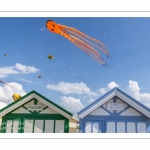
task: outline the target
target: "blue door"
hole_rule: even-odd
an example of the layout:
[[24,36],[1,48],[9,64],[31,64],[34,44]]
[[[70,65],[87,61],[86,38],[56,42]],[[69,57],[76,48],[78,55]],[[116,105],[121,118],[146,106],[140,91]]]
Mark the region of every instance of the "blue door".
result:
[[131,121],[133,120],[128,121],[128,120],[125,121],[121,120],[123,121],[119,120],[109,120],[105,121],[105,132],[108,133],[147,133],[148,131],[148,122],[146,121]]
[[92,121],[88,120],[90,121],[84,121],[84,133],[101,133],[102,131],[102,122],[100,121]]

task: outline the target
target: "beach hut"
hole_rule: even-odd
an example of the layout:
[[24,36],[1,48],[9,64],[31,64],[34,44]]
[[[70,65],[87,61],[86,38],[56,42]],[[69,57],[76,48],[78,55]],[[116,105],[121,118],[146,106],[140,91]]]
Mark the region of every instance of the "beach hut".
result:
[[124,92],[118,88],[114,88],[104,95],[79,112],[78,111],[79,123],[79,132],[82,133],[150,133],[150,109],[148,108],[137,100],[128,95]]
[[69,133],[78,133],[79,132],[78,129],[78,119],[74,117],[72,117],[71,119],[70,117],[69,124]]
[[56,104],[50,100],[41,95],[37,92],[35,91],[31,91],[31,92],[10,104],[0,110],[1,126],[1,133],[70,133],[76,133],[76,127],[77,121],[74,117],[73,119],[73,114]]

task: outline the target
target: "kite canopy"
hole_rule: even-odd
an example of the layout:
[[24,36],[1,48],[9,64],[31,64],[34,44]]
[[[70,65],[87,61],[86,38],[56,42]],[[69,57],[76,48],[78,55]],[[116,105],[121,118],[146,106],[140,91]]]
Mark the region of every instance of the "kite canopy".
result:
[[51,55],[48,55],[49,60],[50,59],[53,59],[55,57]]
[[106,61],[102,58],[100,54],[95,48],[99,49],[107,55],[107,57],[109,56],[107,47],[100,41],[96,39],[90,37],[76,29],[71,27],[62,25],[55,22],[51,20],[47,20],[46,24],[46,28],[51,32],[57,34],[58,34],[66,38],[81,49],[83,51],[87,54],[93,58],[101,64],[105,66],[107,66],[107,65]]
[[4,54],[4,56],[7,56],[7,54]]
[[43,76],[39,75],[38,74],[38,78],[41,78]]
[[12,96],[14,100],[14,102],[22,97],[20,95],[15,93],[16,94],[12,94],[14,95]]

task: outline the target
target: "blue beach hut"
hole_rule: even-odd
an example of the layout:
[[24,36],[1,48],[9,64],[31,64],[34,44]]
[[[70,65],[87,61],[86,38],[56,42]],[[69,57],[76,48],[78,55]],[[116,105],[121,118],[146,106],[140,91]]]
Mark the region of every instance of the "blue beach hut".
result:
[[133,98],[117,88],[114,88],[104,95],[79,112],[77,113],[79,118],[79,132],[82,133],[150,133],[150,109],[145,106],[138,101]]

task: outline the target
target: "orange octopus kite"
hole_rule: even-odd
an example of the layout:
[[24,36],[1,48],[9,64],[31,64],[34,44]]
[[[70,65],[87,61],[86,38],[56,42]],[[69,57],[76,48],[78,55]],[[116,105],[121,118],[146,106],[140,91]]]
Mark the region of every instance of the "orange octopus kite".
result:
[[[47,29],[52,32],[56,34],[59,34],[63,36],[69,40],[81,49],[87,54],[93,58],[101,64],[105,66],[109,66],[108,65],[105,61],[100,55],[101,54],[92,47],[93,46],[97,47],[99,49],[104,52],[107,56],[107,57],[109,56],[108,53],[107,47],[101,42],[100,41],[90,37],[86,35],[74,28],[70,27],[55,23],[54,21],[50,20],[48,20],[46,24]],[[98,46],[94,44],[87,40],[88,39],[92,40],[94,41],[100,45],[101,47]],[[91,46],[89,44],[93,45]],[[72,34],[74,35],[71,35]],[[76,36],[78,37],[75,37]]]

